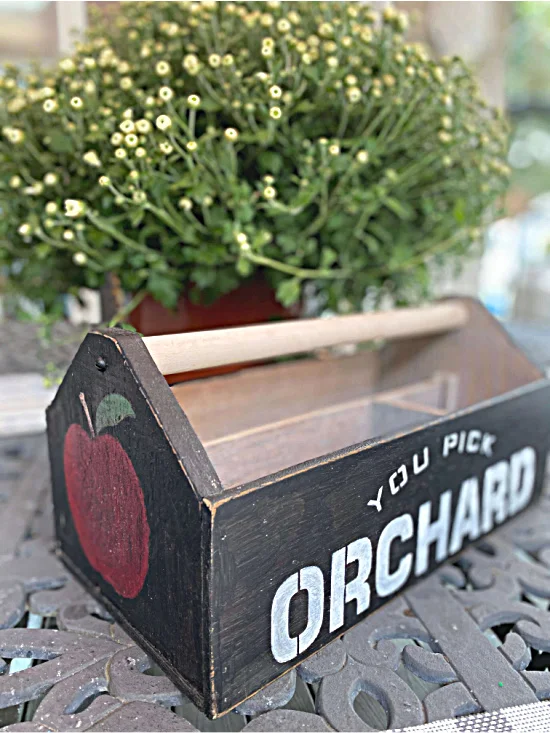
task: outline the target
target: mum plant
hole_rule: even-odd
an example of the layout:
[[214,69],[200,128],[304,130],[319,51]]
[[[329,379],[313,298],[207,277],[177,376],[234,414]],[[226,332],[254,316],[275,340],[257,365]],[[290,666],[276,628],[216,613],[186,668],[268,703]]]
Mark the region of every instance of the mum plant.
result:
[[471,74],[459,58],[432,61],[420,46],[404,42],[407,17],[389,6],[380,14],[367,5],[356,3],[207,2],[122,2],[118,17],[95,21],[85,40],[53,70],[34,68],[29,74],[9,66],[1,80],[1,264],[7,266],[9,286],[42,303],[47,313],[60,314],[60,294],[100,286],[107,272],[116,274],[135,305],[146,293],[173,307],[182,291],[211,300],[231,290],[258,270],[268,278],[282,304],[298,301],[305,283],[312,282],[328,307],[340,310],[359,308],[366,292],[391,291],[397,303],[426,294],[433,263],[461,260],[477,237],[486,209],[503,193],[509,171],[505,163],[506,126],[500,113],[486,105]]

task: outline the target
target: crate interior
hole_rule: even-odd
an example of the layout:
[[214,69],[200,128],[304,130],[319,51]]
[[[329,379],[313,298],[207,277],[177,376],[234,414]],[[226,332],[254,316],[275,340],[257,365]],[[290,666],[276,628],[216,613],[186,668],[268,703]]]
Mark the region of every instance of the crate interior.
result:
[[467,325],[442,334],[410,338],[388,343],[379,348],[361,348],[353,355],[337,356],[332,352],[281,363],[250,367],[232,374],[182,383],[171,389],[204,446],[224,488],[231,488],[368,440],[398,434],[458,410],[479,404],[540,379],[543,375],[510,340],[506,333],[481,306],[467,299],[462,302],[470,313]]
[[171,388],[206,450],[225,488],[233,487],[364,441],[410,429],[456,409],[458,377],[454,372],[436,370],[409,384],[387,389],[380,375],[380,360],[374,352],[361,352],[353,356],[298,360],[294,362],[248,368],[234,374],[184,383]]

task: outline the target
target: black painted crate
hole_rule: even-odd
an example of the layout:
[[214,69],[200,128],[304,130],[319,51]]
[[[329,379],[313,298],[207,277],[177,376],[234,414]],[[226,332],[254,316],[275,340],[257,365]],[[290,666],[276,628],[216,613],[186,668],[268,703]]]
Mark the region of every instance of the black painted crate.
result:
[[169,387],[139,335],[113,329],[87,335],[47,413],[59,552],[67,565],[198,706],[213,718],[226,712],[345,631],[404,588],[473,541],[524,509],[540,493],[549,440],[550,385],[478,303],[464,300],[470,318],[463,328],[441,335],[418,337],[348,356],[258,366],[233,374]]

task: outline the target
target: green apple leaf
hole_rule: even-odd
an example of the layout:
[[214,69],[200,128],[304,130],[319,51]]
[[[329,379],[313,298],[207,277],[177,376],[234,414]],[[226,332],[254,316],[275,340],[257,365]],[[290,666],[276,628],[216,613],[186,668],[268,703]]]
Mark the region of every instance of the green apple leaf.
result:
[[116,393],[112,393],[103,398],[98,407],[96,413],[96,434],[99,434],[101,430],[107,427],[114,427],[127,417],[135,417],[134,411],[129,401],[121,395]]

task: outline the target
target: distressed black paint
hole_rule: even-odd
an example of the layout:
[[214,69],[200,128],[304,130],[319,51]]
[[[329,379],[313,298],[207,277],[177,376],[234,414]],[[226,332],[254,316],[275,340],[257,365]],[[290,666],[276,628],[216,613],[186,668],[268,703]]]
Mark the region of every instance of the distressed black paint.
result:
[[[328,632],[329,596],[326,592],[323,627],[317,641],[303,654],[285,665],[275,662],[270,647],[270,611],[276,589],[289,575],[306,566],[320,566],[327,583],[330,578],[332,552],[361,537],[368,536],[375,549],[381,531],[391,519],[407,512],[416,518],[421,504],[431,499],[436,513],[440,494],[453,488],[451,517],[454,513],[461,481],[471,476],[481,476],[487,467],[527,445],[535,446],[538,458],[534,497],[540,492],[550,433],[550,385],[543,382],[508,399],[503,399],[396,439],[366,448],[355,453],[274,482],[256,491],[241,495],[217,508],[214,524],[214,570],[215,624],[214,645],[224,663],[216,669],[221,708],[232,704],[236,697],[250,694],[284,671],[323,646],[366,615],[356,616],[352,603],[346,606],[344,626],[332,635]],[[451,432],[471,429],[493,432],[497,437],[493,457],[454,454],[446,458],[441,455],[442,437]],[[433,458],[431,466],[393,496],[386,490],[390,473],[426,445],[431,446]],[[384,483],[387,495],[381,512],[367,505]],[[415,537],[399,545],[392,559],[396,565],[402,556],[414,550]],[[373,590],[368,614],[390,598],[379,599]],[[429,570],[435,568],[432,545]]]
[[[57,535],[61,556],[86,584],[130,630],[137,629],[141,644],[144,638],[170,668],[178,673],[177,682],[202,705],[204,635],[202,629],[201,529],[196,496],[167,437],[170,426],[170,400],[174,401],[176,409],[181,412],[164,380],[160,380],[158,389],[150,372],[155,367],[139,338],[115,332],[116,342],[102,335],[88,334],[73,362],[48,413],[48,431]],[[142,486],[150,531],[149,567],[143,588],[135,599],[124,598],[92,568],[78,539],[67,496],[63,456],[65,437],[71,423],[87,427],[79,395],[84,392],[91,416],[96,416],[99,404],[110,394],[122,395],[132,406],[135,416],[103,430],[101,434],[112,435],[126,451]],[[104,523],[112,521],[111,507],[106,503],[101,508]],[[102,373],[94,366],[101,356],[109,366]],[[166,628],[178,630],[176,640],[173,633],[166,634]],[[156,401],[154,413],[147,399]],[[185,424],[178,420],[178,430],[183,431]],[[170,627],[164,622],[165,614],[171,619]],[[163,426],[159,425],[158,415],[164,420]],[[128,358],[132,358],[132,370],[128,365]]]
[[[540,375],[508,341],[487,314],[472,305],[472,319],[464,331],[431,340],[409,341],[380,354],[384,369],[379,389],[395,389],[441,369],[455,369],[460,379],[458,405],[476,403],[475,395],[492,393],[502,395],[439,419],[413,409],[402,423],[402,434],[350,447],[234,489],[224,490],[205,450],[161,374],[157,370],[139,336],[116,330],[88,335],[72,365],[47,416],[58,540],[63,559],[87,587],[188,695],[212,717],[221,715],[337,636],[393,596],[377,597],[375,579],[377,546],[381,532],[394,518],[409,514],[414,536],[391,545],[390,572],[416,548],[419,506],[431,500],[434,519],[443,493],[450,491],[450,522],[455,520],[461,487],[466,478],[482,478],[487,468],[531,445],[537,453],[533,500],[540,490],[550,435],[550,385]],[[79,396],[83,391],[92,416],[108,394],[119,394],[131,404],[134,416],[106,426],[103,432],[114,437],[126,451],[142,487],[150,530],[149,569],[143,587],[135,598],[122,598],[92,567],[82,549],[69,511],[63,466],[63,443],[70,424],[86,425]],[[286,662],[277,662],[272,650],[271,613],[275,593],[288,578],[308,567],[317,569],[323,580],[322,622],[309,647]],[[344,604],[344,623],[331,631],[330,586],[334,554],[361,538],[367,538],[372,550],[371,597],[367,610],[357,615],[354,602]],[[486,440],[482,452],[442,455],[442,438],[449,433],[473,430],[496,438]],[[304,591],[293,596],[289,609],[289,635],[298,636],[307,624],[310,596]],[[465,378],[471,355],[487,365],[484,372]],[[350,583],[361,564],[349,562],[344,581]],[[385,427],[377,424],[378,433],[395,430],[391,421]],[[428,571],[437,565],[431,548]],[[429,466],[423,467],[426,446],[430,454]],[[387,405],[381,414],[400,410]],[[401,589],[415,580],[413,571]],[[109,522],[109,509],[105,506],[105,522]]]

